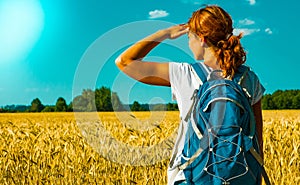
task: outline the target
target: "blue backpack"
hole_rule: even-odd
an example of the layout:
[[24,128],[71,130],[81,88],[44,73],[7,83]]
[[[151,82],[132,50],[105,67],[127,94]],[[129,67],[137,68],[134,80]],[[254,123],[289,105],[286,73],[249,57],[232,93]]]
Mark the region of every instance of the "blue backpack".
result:
[[182,156],[182,164],[178,169],[183,170],[186,180],[181,184],[212,185],[253,185],[258,184],[261,180],[261,173],[265,178],[265,183],[270,184],[269,180],[263,167],[263,161],[259,154],[258,142],[256,136],[255,120],[250,101],[250,96],[246,89],[243,89],[240,84],[250,68],[243,65],[239,67],[233,79],[231,80],[223,78],[217,74],[221,71],[212,71],[208,79],[207,73],[199,62],[191,65],[203,83],[198,90],[195,90],[193,97],[193,104],[185,119],[188,124]]

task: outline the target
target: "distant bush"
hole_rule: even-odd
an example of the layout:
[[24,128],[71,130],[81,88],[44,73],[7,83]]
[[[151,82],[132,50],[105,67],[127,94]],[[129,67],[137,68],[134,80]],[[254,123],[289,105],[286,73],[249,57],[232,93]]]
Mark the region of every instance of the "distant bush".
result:
[[262,101],[262,109],[268,110],[283,109],[300,109],[300,90],[278,90],[271,94],[267,94],[263,96]]

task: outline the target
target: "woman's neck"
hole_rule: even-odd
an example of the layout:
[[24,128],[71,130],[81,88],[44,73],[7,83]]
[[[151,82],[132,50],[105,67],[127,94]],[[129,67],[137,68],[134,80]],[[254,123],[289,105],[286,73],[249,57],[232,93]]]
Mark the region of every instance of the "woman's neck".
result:
[[220,67],[217,59],[213,52],[212,52],[210,48],[206,48],[205,51],[203,58],[204,56],[204,64],[212,68],[213,69],[218,70],[216,69],[220,69]]

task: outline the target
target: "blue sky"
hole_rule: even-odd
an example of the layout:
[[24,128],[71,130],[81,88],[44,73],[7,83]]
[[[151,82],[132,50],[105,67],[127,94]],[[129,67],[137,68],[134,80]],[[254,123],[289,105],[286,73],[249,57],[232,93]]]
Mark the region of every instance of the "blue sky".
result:
[[[299,22],[300,14],[298,8],[300,3],[295,0],[280,1],[264,0],[215,0],[211,1],[207,0],[133,0],[129,1],[123,0],[104,1],[96,0],[54,0],[48,1],[26,0],[0,0],[0,94],[0,105],[21,104],[29,105],[33,99],[38,97],[44,105],[55,104],[58,97],[64,97],[69,104],[73,97],[80,94],[83,89],[93,89],[103,86],[109,87],[118,94],[124,103],[132,102],[136,100],[142,103],[171,102],[170,88],[166,87],[158,87],[141,84],[130,79],[121,73],[114,64],[115,57],[132,43],[159,29],[172,25],[186,22],[193,12],[204,4],[218,4],[230,13],[234,21],[235,34],[243,30],[245,36],[242,40],[242,44],[248,53],[247,62],[258,75],[266,89],[266,93],[271,93],[278,89],[300,89],[299,75],[300,61],[298,57],[300,27]],[[166,42],[149,54],[149,59],[160,61],[194,62],[187,45],[187,37],[185,36],[177,40]]]

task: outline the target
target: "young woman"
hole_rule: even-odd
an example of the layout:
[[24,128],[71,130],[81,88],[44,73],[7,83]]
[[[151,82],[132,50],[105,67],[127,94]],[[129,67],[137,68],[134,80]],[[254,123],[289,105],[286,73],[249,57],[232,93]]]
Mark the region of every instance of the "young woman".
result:
[[[192,103],[191,97],[195,89],[199,88],[200,83],[196,78],[189,63],[181,63],[169,62],[161,63],[142,60],[153,48],[166,39],[175,39],[185,34],[188,34],[189,40],[189,46],[196,60],[203,60],[202,64],[208,73],[214,70],[222,70],[224,78],[232,79],[239,66],[245,63],[246,59],[246,54],[240,42],[242,34],[237,36],[233,35],[232,19],[228,13],[218,6],[213,5],[207,6],[194,12],[189,20],[187,24],[176,25],[156,32],[149,36],[135,43],[119,56],[116,60],[116,64],[120,70],[129,76],[141,82],[152,85],[167,86],[171,86],[172,95],[177,101],[180,112],[180,116],[184,117],[187,113]],[[261,152],[263,148],[262,129],[263,125],[262,121],[261,100],[264,89],[255,73],[250,71],[244,80],[243,86],[248,90],[252,98],[251,103],[254,111],[257,127],[258,138]],[[180,154],[183,146],[184,138],[178,137],[173,151],[175,158],[171,163],[168,172],[168,183],[171,184],[184,180],[184,175],[174,168],[180,164]],[[185,133],[187,123],[182,121],[180,125],[179,132]]]

